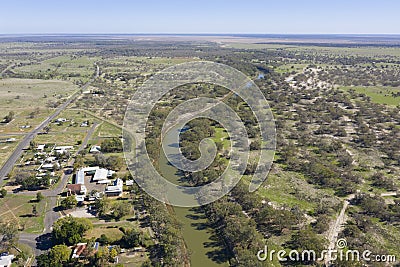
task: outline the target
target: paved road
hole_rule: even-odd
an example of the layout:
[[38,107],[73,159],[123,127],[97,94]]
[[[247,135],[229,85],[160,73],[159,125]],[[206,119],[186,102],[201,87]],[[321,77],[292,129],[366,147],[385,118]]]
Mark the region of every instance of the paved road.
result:
[[[19,143],[13,152],[4,164],[0,170],[0,186],[4,179],[10,172],[17,161],[21,156],[24,148],[27,147],[37,134],[40,132],[64,110],[80,95],[80,90],[71,95],[68,100],[61,105],[56,109],[54,113],[47,118],[38,126],[33,130],[26,135]],[[94,79],[98,77],[100,71],[98,66],[96,64],[96,73],[94,78],[85,84],[82,88],[82,90],[86,89],[93,81]]]

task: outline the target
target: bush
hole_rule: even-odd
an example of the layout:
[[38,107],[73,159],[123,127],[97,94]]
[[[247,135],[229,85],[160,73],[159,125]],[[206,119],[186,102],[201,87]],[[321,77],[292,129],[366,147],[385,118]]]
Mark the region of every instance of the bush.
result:
[[4,198],[7,194],[7,190],[3,188],[1,189],[0,190],[0,198]]

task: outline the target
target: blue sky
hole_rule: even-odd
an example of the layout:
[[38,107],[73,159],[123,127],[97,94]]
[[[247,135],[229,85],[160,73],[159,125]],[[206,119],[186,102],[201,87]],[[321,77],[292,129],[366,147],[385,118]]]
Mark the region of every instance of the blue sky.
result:
[[196,1],[172,0],[159,1],[155,0],[114,0],[108,1],[96,0],[1,0],[0,5],[0,34],[43,33],[280,33],[284,34],[293,33],[321,33],[400,34],[400,1],[394,0],[382,0],[378,1],[364,0],[282,0],[266,1],[256,0],[200,0]]

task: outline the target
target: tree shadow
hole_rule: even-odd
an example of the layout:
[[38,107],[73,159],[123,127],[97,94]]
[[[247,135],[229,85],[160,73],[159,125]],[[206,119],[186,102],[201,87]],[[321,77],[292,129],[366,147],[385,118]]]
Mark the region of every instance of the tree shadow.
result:
[[23,214],[25,215],[21,215],[18,217],[25,218],[29,218],[36,217],[32,214]]
[[50,249],[53,245],[52,235],[51,233],[47,233],[39,236],[35,239],[37,243],[36,244],[36,248],[40,250],[46,250]]
[[230,252],[221,242],[216,234],[212,234],[209,239],[212,241],[203,243],[205,248],[212,248],[213,250],[206,253],[207,257],[211,259],[213,261],[220,264],[224,263],[229,261],[233,256]]

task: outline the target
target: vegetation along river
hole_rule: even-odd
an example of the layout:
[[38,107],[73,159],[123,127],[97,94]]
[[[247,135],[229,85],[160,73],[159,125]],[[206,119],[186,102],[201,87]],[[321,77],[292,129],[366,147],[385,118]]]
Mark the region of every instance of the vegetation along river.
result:
[[[201,210],[194,208],[190,208],[174,207],[175,214],[178,221],[182,223],[183,227],[182,231],[185,243],[190,254],[191,264],[192,267],[197,267],[228,266],[228,264],[224,258],[226,256],[223,249],[217,241],[217,240],[214,230],[207,225],[207,219]],[[178,169],[171,165],[168,161],[164,153],[160,152],[159,165],[163,177],[176,184],[180,184],[184,185],[181,180],[183,176],[179,173]],[[173,145],[173,134],[178,134],[178,129],[171,129],[163,139],[166,148],[168,149],[169,145]],[[166,151],[167,155],[170,151]]]

